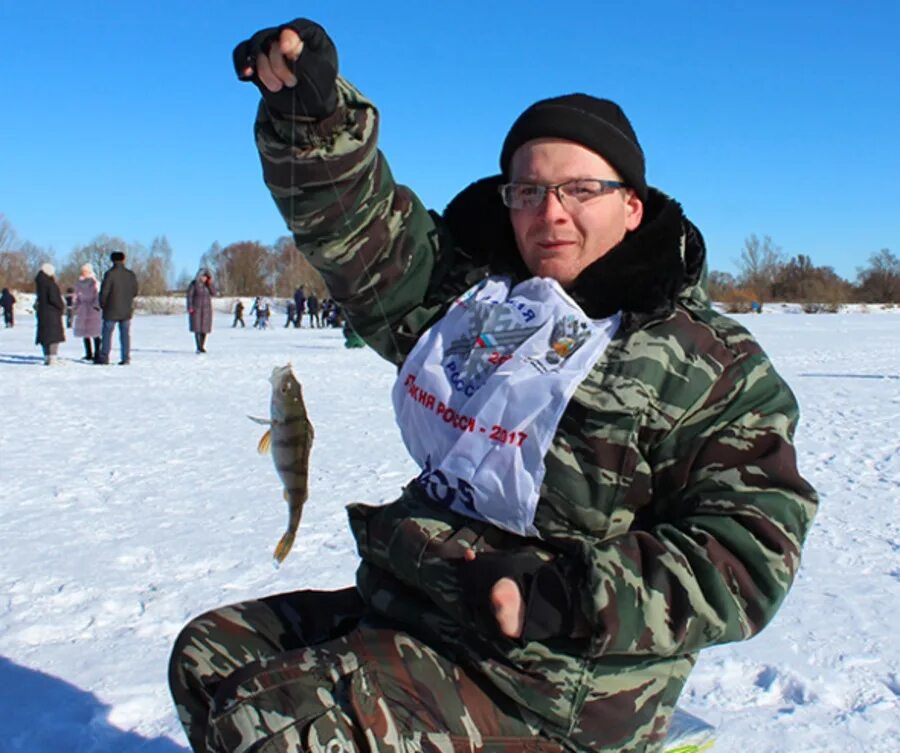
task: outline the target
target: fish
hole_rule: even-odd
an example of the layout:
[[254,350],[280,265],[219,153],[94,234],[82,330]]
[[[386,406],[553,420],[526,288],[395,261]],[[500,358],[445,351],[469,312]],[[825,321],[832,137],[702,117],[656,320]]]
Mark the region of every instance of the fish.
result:
[[251,420],[269,427],[259,441],[257,449],[261,455],[271,451],[275,467],[284,488],[283,495],[289,510],[288,526],[274,550],[273,556],[278,566],[282,563],[292,548],[301,517],[303,508],[308,496],[309,458],[314,436],[313,426],[309,419],[303,398],[301,385],[294,374],[291,363],[274,369],[269,380],[272,385],[269,420],[248,416]]

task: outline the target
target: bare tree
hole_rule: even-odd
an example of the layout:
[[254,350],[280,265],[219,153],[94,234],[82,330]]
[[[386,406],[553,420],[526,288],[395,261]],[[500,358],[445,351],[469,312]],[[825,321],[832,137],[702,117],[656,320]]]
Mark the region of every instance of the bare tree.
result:
[[117,251],[128,254],[129,249],[128,245],[122,238],[112,237],[102,233],[84,246],[78,246],[73,249],[69,257],[64,272],[73,272],[77,278],[81,266],[86,263],[90,263],[99,279],[112,265],[110,258],[112,252]]
[[4,215],[0,214],[0,280],[4,286],[19,290],[30,290],[33,284],[34,278],[41,264],[47,262],[55,263],[55,256],[52,250],[44,249],[29,241],[19,241],[14,228]]
[[816,267],[809,256],[800,254],[782,266],[772,286],[773,296],[778,299],[809,304],[809,310],[823,310],[836,311],[840,305],[850,300],[850,284],[836,274],[832,267]]
[[290,297],[298,286],[302,286],[307,294],[311,292],[321,299],[329,294],[327,288],[321,276],[297,248],[291,236],[281,236],[276,242],[274,248],[274,272],[275,278],[274,287],[277,296]]
[[729,273],[714,270],[709,273],[707,280],[707,286],[710,298],[715,301],[721,301],[727,293],[734,289],[737,285],[735,277]]
[[0,253],[8,253],[16,250],[17,246],[16,233],[12,225],[4,215],[0,212]]
[[244,241],[226,246],[214,254],[209,252],[203,256],[204,265],[211,269],[218,284],[220,292],[227,295],[272,295],[273,256],[270,248],[258,242]]
[[127,265],[135,274],[139,281],[142,295],[146,292],[144,283],[148,275],[147,269],[149,258],[149,253],[147,247],[142,243],[138,241],[133,241],[126,244],[126,252]]
[[771,299],[772,293],[772,287],[779,273],[785,262],[781,248],[775,245],[769,236],[765,236],[761,241],[755,234],[751,234],[745,241],[738,264],[739,273],[738,280],[741,286],[752,291],[760,303]]
[[5,287],[16,290],[25,290],[30,286],[33,276],[29,274],[28,261],[23,253],[19,251],[2,251],[0,255],[0,283]]
[[145,261],[140,277],[141,291],[142,295],[157,296],[165,295],[169,291],[168,276],[166,272],[164,259],[151,255]]
[[900,259],[888,249],[884,248],[880,252],[870,255],[868,267],[857,269],[857,294],[861,301],[888,303],[900,303]]
[[148,294],[161,295],[169,289],[173,278],[173,254],[171,246],[166,236],[156,236],[151,243],[148,257],[146,286]]
[[174,286],[174,290],[179,291],[185,291],[189,285],[193,278],[193,276],[185,269],[183,269],[176,278]]
[[56,265],[55,253],[51,250],[45,249],[29,241],[23,241],[19,247],[18,252],[23,258],[28,279],[28,285],[31,285],[41,265],[45,262],[49,262]]

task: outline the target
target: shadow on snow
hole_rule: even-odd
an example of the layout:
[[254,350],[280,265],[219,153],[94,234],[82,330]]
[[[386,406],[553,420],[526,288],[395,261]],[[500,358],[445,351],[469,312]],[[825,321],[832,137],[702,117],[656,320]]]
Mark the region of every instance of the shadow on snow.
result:
[[28,365],[43,364],[44,360],[43,355],[24,355],[8,353],[0,353],[0,363],[16,365]]
[[116,728],[107,721],[109,707],[98,700],[94,695],[58,678],[33,669],[22,667],[0,656],[0,713],[2,732],[0,751],[6,753],[124,753],[188,753],[188,749],[177,744],[167,737],[148,738]]
[[900,379],[900,374],[865,374],[843,373],[828,373],[807,372],[798,374],[803,377],[838,378],[871,379]]

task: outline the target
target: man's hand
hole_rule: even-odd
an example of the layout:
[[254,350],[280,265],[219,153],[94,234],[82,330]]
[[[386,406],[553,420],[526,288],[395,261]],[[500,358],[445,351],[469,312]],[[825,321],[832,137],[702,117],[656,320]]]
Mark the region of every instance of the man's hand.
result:
[[261,30],[235,47],[233,54],[235,72],[240,80],[253,82],[259,89],[267,105],[280,114],[322,119],[334,112],[337,102],[336,80],[338,67],[337,54],[333,43],[322,27],[311,21],[301,18],[284,25]]
[[534,552],[524,551],[495,551],[478,553],[472,549],[466,549],[461,563],[460,576],[464,600],[476,616],[491,612],[501,635],[513,639],[536,640],[589,634],[589,626],[575,605],[576,580],[571,572],[563,570],[560,559],[548,560]]
[[[518,585],[511,578],[503,577],[495,582],[490,591],[490,601],[500,631],[509,638],[517,638],[521,637],[524,625],[525,615],[525,603]],[[465,553],[465,559],[470,562],[476,560],[476,553],[469,548]]]
[[254,65],[247,64],[240,72],[240,77],[245,80],[250,80],[256,71],[260,81],[270,92],[279,92],[284,86],[291,87],[297,86],[298,81],[293,72],[293,63],[297,61],[303,49],[303,42],[298,34],[292,28],[284,28],[270,45],[268,53],[261,51],[257,54]]

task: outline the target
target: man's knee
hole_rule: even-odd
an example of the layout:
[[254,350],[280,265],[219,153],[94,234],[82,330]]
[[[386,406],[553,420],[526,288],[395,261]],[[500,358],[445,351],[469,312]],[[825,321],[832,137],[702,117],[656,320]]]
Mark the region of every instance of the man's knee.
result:
[[265,742],[266,750],[353,751],[354,724],[340,704],[348,694],[345,687],[351,678],[341,675],[340,660],[349,658],[311,647],[284,653],[275,658],[251,663],[235,671],[219,685],[210,707],[208,735],[224,750],[235,751],[255,749]]
[[201,658],[204,652],[201,647],[208,637],[210,633],[211,622],[207,613],[193,619],[182,628],[173,645],[169,660],[168,671],[169,682],[174,696],[188,685],[188,678],[193,677],[199,680],[204,674],[208,674],[210,662],[203,662]]

